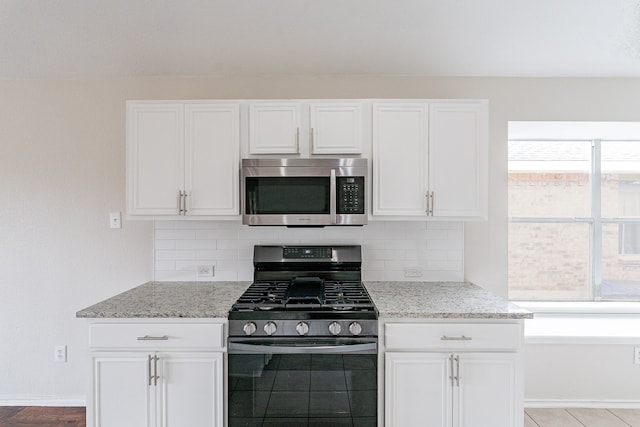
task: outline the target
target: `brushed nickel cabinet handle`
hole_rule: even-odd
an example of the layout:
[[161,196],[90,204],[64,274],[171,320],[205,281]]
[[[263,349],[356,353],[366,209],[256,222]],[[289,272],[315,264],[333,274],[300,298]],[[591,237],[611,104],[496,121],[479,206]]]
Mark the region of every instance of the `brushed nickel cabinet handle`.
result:
[[183,205],[184,205],[183,210],[183,215],[186,215],[188,211],[187,205],[188,207],[188,202],[187,197],[188,199],[188,193],[185,191],[184,190],[183,197],[184,202]]
[[435,192],[432,191],[430,197],[431,200],[430,205],[430,215],[432,216],[434,215],[435,197]]
[[441,340],[446,341],[471,341],[472,339],[471,337],[463,336],[465,335],[457,336],[449,336],[443,335],[441,338]]
[[449,378],[451,382],[451,385],[453,388],[454,384],[454,356],[452,353],[449,357],[450,370],[450,374]]
[[148,386],[151,386],[152,384],[152,378],[151,359],[151,355],[148,355],[148,362],[147,360],[148,366]]
[[138,337],[137,336],[137,340],[142,341],[152,341],[167,340],[170,338],[166,335],[160,336],[154,336],[144,335],[146,336]]
[[154,386],[157,386],[158,378],[159,380],[158,371],[158,365],[159,357],[156,355],[155,354],[153,358],[154,360]]

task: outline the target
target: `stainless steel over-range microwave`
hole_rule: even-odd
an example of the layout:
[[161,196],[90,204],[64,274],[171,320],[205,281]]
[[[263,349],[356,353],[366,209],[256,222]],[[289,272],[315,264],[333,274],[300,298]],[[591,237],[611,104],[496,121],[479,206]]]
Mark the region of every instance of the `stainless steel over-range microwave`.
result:
[[241,204],[243,224],[269,226],[281,225],[293,227],[298,226],[359,226],[367,223],[367,211],[366,204],[367,160],[360,158],[322,159],[243,159],[241,177]]

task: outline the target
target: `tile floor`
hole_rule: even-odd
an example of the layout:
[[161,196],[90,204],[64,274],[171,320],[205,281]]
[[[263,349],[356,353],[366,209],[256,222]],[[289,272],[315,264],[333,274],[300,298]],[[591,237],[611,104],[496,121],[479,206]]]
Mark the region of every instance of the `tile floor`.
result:
[[549,409],[529,408],[525,410],[525,427],[640,427],[640,409],[601,409],[583,408]]

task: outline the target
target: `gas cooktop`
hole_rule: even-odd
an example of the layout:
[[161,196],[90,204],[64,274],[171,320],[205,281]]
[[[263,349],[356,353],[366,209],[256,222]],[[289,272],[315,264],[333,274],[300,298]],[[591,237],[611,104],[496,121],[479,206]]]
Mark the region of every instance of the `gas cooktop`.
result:
[[361,282],[346,282],[326,281],[316,278],[302,278],[287,282],[254,282],[244,293],[233,306],[232,311],[272,311],[303,310],[320,311],[324,310],[333,311],[373,311],[375,308],[366,290]]
[[373,334],[376,330],[377,310],[361,280],[361,247],[357,245],[321,246],[267,246],[257,245],[254,249],[254,281],[232,307],[229,316],[231,335],[275,335],[284,334],[307,335],[326,334],[338,336],[349,330],[350,335]]

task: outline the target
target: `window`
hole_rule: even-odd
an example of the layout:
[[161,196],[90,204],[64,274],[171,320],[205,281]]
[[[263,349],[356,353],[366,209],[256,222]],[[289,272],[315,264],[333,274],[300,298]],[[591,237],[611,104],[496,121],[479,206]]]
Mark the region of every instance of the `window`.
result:
[[508,262],[509,298],[515,300],[578,301],[603,300],[640,300],[640,123],[588,122],[510,122],[509,127],[508,158]]

